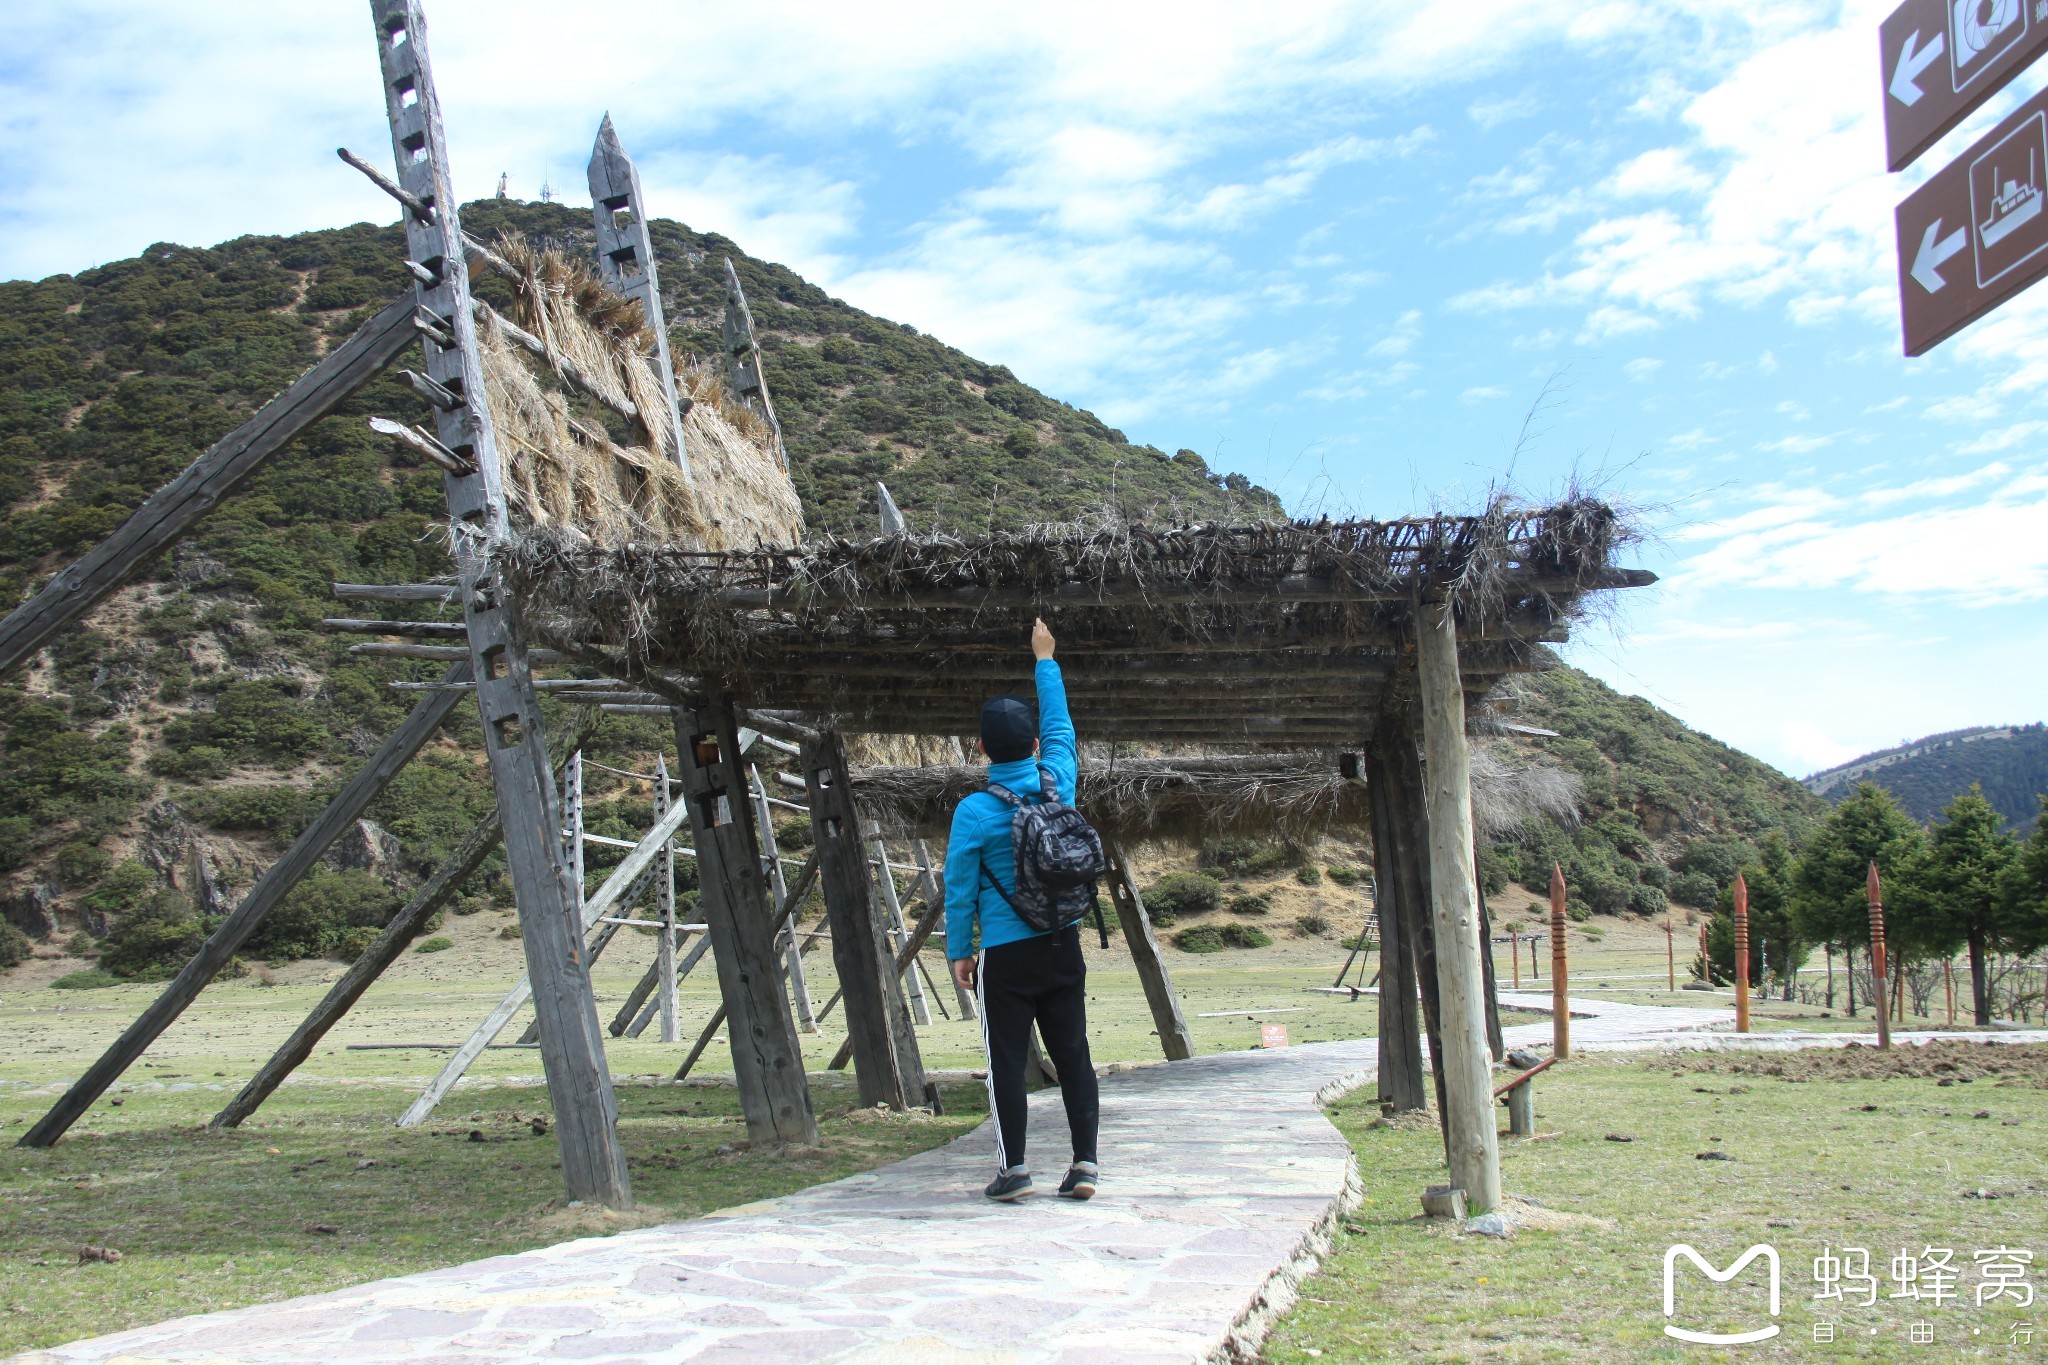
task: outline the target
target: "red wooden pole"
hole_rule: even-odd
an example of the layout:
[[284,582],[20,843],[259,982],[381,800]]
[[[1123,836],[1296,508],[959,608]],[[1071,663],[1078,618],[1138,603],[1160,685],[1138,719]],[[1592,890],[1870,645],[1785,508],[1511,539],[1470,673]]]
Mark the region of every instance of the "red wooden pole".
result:
[[1550,887],[1550,900],[1554,1057],[1561,1060],[1570,1057],[1570,1032],[1567,977],[1566,906],[1566,884],[1559,864],[1554,863]]
[[1734,884],[1734,953],[1736,1032],[1743,1033],[1750,1032],[1750,949],[1748,891],[1744,877],[1738,872]]
[[1873,860],[1868,867],[1866,886],[1869,914],[1871,960],[1873,969],[1874,1002],[1878,1028],[1878,1048],[1890,1049],[1889,1011],[1890,1003],[1887,992],[1887,957],[1885,944],[1883,911],[1879,872]]
[[1675,994],[1675,929],[1671,912],[1667,910],[1666,932],[1667,936],[1667,990]]

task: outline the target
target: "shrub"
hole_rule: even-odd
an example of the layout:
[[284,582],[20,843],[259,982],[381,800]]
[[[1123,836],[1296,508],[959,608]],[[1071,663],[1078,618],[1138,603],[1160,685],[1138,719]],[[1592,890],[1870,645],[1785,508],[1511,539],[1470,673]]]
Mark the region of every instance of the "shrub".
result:
[[812,842],[812,828],[808,817],[799,816],[776,823],[774,832],[778,846],[784,851],[811,847]]
[[82,890],[99,881],[111,867],[112,861],[108,855],[91,844],[74,841],[62,845],[54,855],[52,867],[60,885],[69,890]]
[[1312,887],[1320,885],[1322,881],[1322,875],[1318,868],[1312,864],[1305,864],[1296,870],[1295,878],[1298,883],[1306,887]]
[[124,860],[102,876],[92,890],[82,898],[82,904],[92,912],[102,915],[127,915],[148,900],[155,886],[155,877],[146,866],[135,860]]
[[11,871],[24,865],[32,855],[34,827],[28,819],[16,816],[0,818],[0,872]]
[[448,950],[454,946],[451,939],[439,935],[425,939],[413,948],[414,953],[428,954]]
[[1697,871],[1684,871],[1670,878],[1668,890],[1668,899],[1695,908],[1710,908],[1714,905],[1719,889],[1711,876],[1706,873]]
[[1302,936],[1313,937],[1322,937],[1330,933],[1333,927],[1332,921],[1326,916],[1318,912],[1311,912],[1297,917],[1295,924],[1297,930]]
[[[1217,909],[1221,901],[1221,891],[1216,882],[1209,878],[1183,873],[1171,873],[1161,878],[1144,892],[1144,900],[1155,921],[1169,924],[1180,918],[1205,914]],[[1162,922],[1159,918],[1162,914],[1169,917]]]
[[356,926],[345,930],[337,936],[336,945],[332,956],[345,961],[352,961],[362,955],[380,934],[380,930],[367,926]]
[[259,925],[246,944],[248,952],[274,961],[325,956],[338,951],[344,931],[357,927],[381,928],[403,902],[379,879],[363,870],[321,868],[311,874]]
[[1632,912],[1645,916],[1655,916],[1665,913],[1669,903],[1665,893],[1654,886],[1645,883],[1636,885],[1629,893],[1629,905]]
[[326,803],[321,798],[288,785],[230,787],[196,792],[180,798],[180,802],[194,819],[213,828],[293,835],[305,827]]
[[10,968],[28,959],[32,952],[32,943],[26,934],[12,923],[0,919],[0,969]]
[[1261,876],[1296,865],[1301,859],[1300,851],[1289,846],[1240,835],[1229,836],[1212,841],[1204,846],[1201,860],[1204,866],[1215,867],[1234,877],[1250,877]]
[[1574,922],[1585,922],[1591,919],[1593,912],[1584,902],[1576,899],[1567,899],[1566,906],[1567,918]]
[[50,983],[52,989],[77,990],[106,988],[125,984],[122,979],[102,969],[92,968],[72,972],[58,978]]
[[1330,867],[1325,870],[1325,874],[1332,883],[1345,887],[1354,887],[1362,881],[1362,873],[1357,869],[1346,867]]
[[[152,895],[124,913],[101,944],[100,968],[122,979],[163,980],[177,971],[197,949],[206,936],[206,927],[186,898],[176,892],[166,891]],[[107,879],[110,883],[129,864],[123,864]],[[104,882],[94,896],[107,888]]]
[[1238,923],[1227,923],[1219,927],[1218,933],[1223,943],[1232,947],[1248,949],[1269,946],[1274,940],[1260,927]]
[[502,940],[517,940],[522,938],[521,926],[515,922],[501,928],[497,936]]
[[1268,914],[1271,908],[1271,898],[1266,894],[1245,894],[1232,897],[1226,904],[1225,909],[1234,914],[1242,915],[1261,916]]
[[1222,951],[1225,945],[1221,932],[1216,926],[1202,925],[1180,931],[1173,936],[1174,945],[1183,952],[1204,954]]

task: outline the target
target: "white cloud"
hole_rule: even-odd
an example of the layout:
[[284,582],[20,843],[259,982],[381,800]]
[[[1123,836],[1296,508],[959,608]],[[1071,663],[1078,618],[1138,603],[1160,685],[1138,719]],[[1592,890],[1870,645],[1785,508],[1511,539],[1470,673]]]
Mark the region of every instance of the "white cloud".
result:
[[1663,360],[1650,357],[1639,357],[1625,363],[1622,367],[1623,374],[1632,381],[1640,383],[1648,380],[1656,375],[1664,366]]
[[1533,90],[1512,96],[1488,95],[1473,101],[1467,108],[1468,116],[1482,129],[1491,130],[1505,123],[1531,117],[1541,109],[1541,102]]
[[1460,401],[1467,404],[1474,404],[1507,397],[1507,390],[1494,386],[1476,386],[1464,389],[1460,395]]
[[1867,751],[1835,739],[1811,721],[1788,721],[1778,726],[1778,736],[1781,747],[1804,765],[1808,772],[1817,772],[1851,761]]

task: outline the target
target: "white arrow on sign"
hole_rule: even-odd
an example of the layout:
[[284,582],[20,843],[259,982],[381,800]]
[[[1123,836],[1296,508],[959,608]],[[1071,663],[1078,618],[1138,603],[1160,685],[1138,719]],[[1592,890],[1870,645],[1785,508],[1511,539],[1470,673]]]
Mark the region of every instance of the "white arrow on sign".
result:
[[1947,283],[1935,269],[1963,250],[1967,240],[1967,228],[1959,227],[1945,238],[1940,237],[1942,219],[1938,218],[1926,230],[1910,272],[1914,279],[1931,293],[1938,292]]
[[1899,59],[1889,86],[1889,94],[1908,106],[1915,104],[1924,93],[1916,83],[1918,77],[1944,53],[1945,36],[1938,31],[1926,48],[1917,48],[1920,33],[1916,28],[1907,38],[1900,52]]

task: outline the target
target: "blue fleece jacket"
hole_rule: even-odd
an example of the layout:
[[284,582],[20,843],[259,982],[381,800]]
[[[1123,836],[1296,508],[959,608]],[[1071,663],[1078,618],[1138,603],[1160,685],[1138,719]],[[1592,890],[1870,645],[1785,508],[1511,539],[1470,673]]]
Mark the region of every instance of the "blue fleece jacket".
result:
[[[947,957],[954,960],[974,955],[974,926],[979,920],[982,949],[1038,935],[1038,931],[1025,924],[983,874],[984,868],[1004,892],[1015,892],[1015,856],[1011,841],[1012,808],[995,795],[982,791],[966,797],[955,810],[945,864]],[[1037,662],[1035,676],[1039,715],[1039,756],[990,765],[987,779],[1030,801],[1038,800],[1042,785],[1037,770],[1041,762],[1053,772],[1060,799],[1067,804],[1075,801],[1078,772],[1078,752],[1061,673],[1057,663],[1049,659]]]

